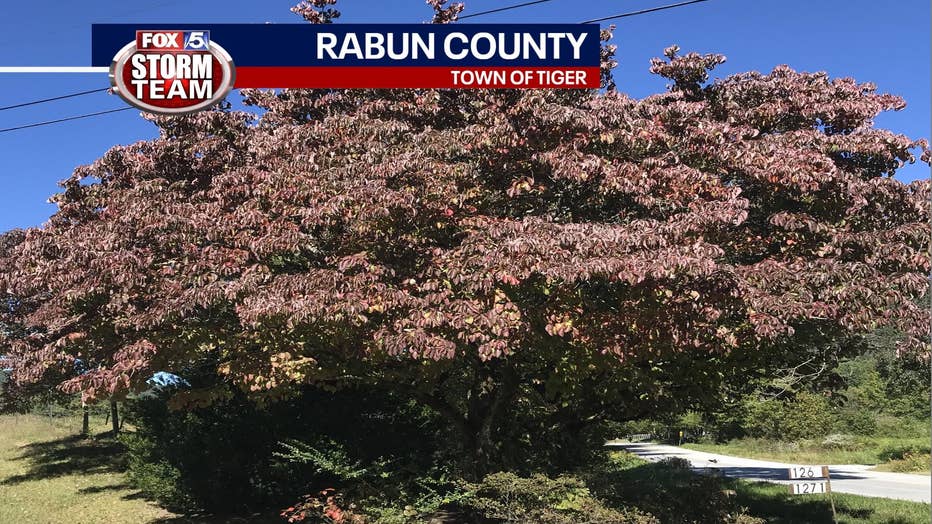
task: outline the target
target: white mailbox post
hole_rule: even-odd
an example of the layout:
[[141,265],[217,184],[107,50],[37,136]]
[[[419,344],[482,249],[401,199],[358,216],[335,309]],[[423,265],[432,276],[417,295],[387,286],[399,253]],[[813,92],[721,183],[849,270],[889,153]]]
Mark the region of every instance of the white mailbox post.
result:
[[829,498],[832,511],[833,521],[837,524],[837,516],[831,489],[831,485],[830,472],[828,466],[794,466],[788,469],[789,478],[797,482],[790,483],[790,493],[794,495],[823,494],[827,494]]

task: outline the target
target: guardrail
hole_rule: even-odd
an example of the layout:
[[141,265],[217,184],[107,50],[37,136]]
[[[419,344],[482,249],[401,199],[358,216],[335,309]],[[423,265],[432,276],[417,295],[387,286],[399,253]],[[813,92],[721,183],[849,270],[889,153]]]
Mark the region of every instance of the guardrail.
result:
[[676,426],[666,426],[662,427],[654,427],[649,432],[639,433],[632,433],[624,435],[624,439],[630,442],[658,441],[667,443],[680,444],[687,442],[695,442],[707,436],[705,428],[701,426],[692,427]]

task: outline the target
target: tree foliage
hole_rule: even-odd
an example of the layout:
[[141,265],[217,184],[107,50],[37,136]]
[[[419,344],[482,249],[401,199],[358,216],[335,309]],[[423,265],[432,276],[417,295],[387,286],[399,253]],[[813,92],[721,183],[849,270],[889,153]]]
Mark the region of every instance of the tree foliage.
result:
[[[710,82],[709,74],[723,56],[679,53],[673,46],[650,69],[670,81],[667,91],[638,100],[612,90],[316,90],[244,91],[245,103],[261,110],[261,116],[224,109],[177,117],[146,116],[162,130],[159,138],[113,148],[93,164],[78,168],[53,199],[59,209],[49,222],[4,253],[0,282],[9,293],[33,305],[20,318],[29,331],[11,340],[18,385],[54,378],[65,389],[95,400],[137,388],[156,370],[178,371],[199,362],[260,400],[273,400],[308,382],[324,388],[355,386],[401,390],[448,417],[480,470],[507,431],[505,418],[512,406],[533,414],[540,428],[570,427],[709,394],[727,377],[723,361],[794,352],[802,339],[827,341],[888,325],[907,334],[903,351],[925,354],[918,338],[929,332],[928,316],[914,301],[928,287],[929,183],[904,184],[892,176],[924,143],[873,126],[877,113],[903,108],[903,100],[856,81],[778,67],[768,74],[745,73]],[[294,9],[311,22],[332,22],[331,1],[305,2]],[[224,389],[184,391],[173,399],[177,405],[205,405]],[[93,363],[90,372],[64,379],[53,372],[77,358]],[[458,11],[434,1],[438,21],[455,20]]]

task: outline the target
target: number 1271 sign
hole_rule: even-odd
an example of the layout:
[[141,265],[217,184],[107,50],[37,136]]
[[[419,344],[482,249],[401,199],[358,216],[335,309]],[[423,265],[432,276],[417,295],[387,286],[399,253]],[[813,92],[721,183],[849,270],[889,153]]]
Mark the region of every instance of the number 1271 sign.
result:
[[803,482],[795,482],[790,485],[790,492],[795,495],[816,494],[825,494],[831,491],[828,466],[794,466],[789,469],[789,478],[793,480],[800,480]]
[[791,493],[795,495],[812,494],[824,494],[830,491],[825,481],[815,481],[813,482],[796,482],[791,485]]

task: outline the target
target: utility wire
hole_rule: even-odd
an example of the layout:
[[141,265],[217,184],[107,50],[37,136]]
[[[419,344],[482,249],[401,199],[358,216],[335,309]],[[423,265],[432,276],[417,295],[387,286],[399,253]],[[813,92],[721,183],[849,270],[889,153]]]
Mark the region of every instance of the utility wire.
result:
[[[579,23],[592,23],[630,17],[674,8],[709,1],[707,0],[690,0],[687,1],[629,12],[584,21]],[[549,2],[553,0],[536,0],[479,12],[457,17],[457,20],[461,20],[510,10],[533,5]]]
[[459,20],[491,14],[510,10],[519,8],[548,2],[553,0],[536,0],[499,8],[489,10],[456,17]]
[[[71,33],[79,29],[86,30],[89,25],[93,23],[123,23],[119,19],[168,6],[179,3],[179,0],[169,0],[128,10],[122,10],[118,11],[108,10],[107,15],[110,19],[105,19],[99,14],[90,19],[85,22],[52,28],[48,28],[54,31],[56,35]],[[10,44],[22,45],[22,38],[11,38],[9,39],[0,40],[0,48],[6,47]],[[42,39],[37,43],[42,44],[55,44],[56,42],[50,39]],[[130,22],[137,22],[136,19]],[[30,45],[35,45],[35,43],[30,43]]]
[[[0,107],[0,111],[8,110],[65,99],[106,91],[111,88],[103,88],[101,89],[83,91],[55,97]],[[110,15],[123,16],[133,15],[150,10],[169,6],[179,3],[179,0],[165,0],[152,5],[146,6],[126,11],[111,12]],[[87,24],[77,24],[63,28],[56,29],[56,33],[68,32],[73,30],[86,28]],[[15,43],[20,41],[14,39],[0,41],[0,47],[4,47],[7,43]],[[0,130],[1,132],[7,130]]]
[[37,100],[6,106],[0,107],[0,111],[8,110],[55,101],[65,99],[106,91],[111,88],[99,88],[101,89],[88,90],[54,97]]
[[707,0],[692,0],[688,1],[651,8],[635,11],[584,21],[580,23],[592,23],[605,21],[628,17],[654,12],[694,4],[709,1]]
[[[580,23],[593,23],[635,16],[709,1],[710,0],[691,0],[682,2],[603,17],[584,21]],[[8,128],[0,129],[0,133],[8,132],[87,118],[134,109],[133,107],[125,107],[116,109],[74,116],[65,118]],[[27,106],[104,91],[110,88],[103,88],[99,89],[81,92],[3,107],[0,107],[0,111]],[[500,12],[552,1],[553,0],[535,0],[491,10],[471,14],[458,18],[462,19]]]
[[113,113],[131,110],[139,110],[134,107],[126,107],[121,108],[79,115],[53,120],[41,122],[3,129],[0,129],[0,133],[3,133],[53,124],[87,118]]

